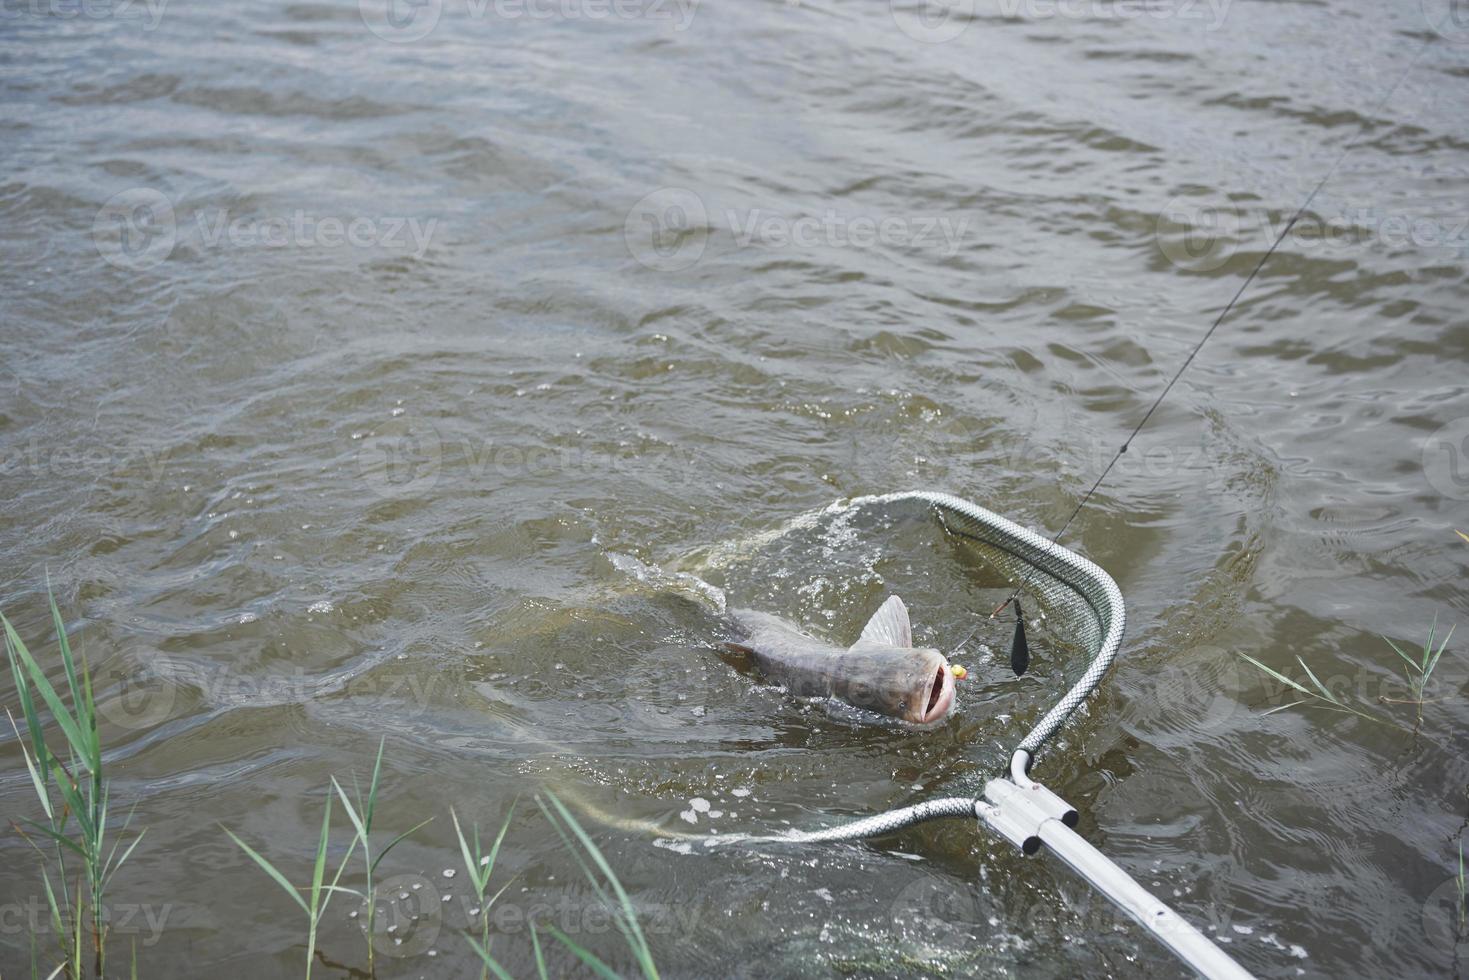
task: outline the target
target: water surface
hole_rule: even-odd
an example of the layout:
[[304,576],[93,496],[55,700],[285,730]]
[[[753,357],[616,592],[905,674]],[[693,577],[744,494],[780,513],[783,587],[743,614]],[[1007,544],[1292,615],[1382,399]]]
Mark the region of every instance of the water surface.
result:
[[[957,643],[1001,588],[923,523],[827,519],[775,540],[762,536],[839,498],[909,488],[949,489],[1039,529],[1057,529],[1296,207],[1355,140],[1321,194],[1064,539],[1112,573],[1127,596],[1130,628],[1120,663],[1036,773],[1083,811],[1082,833],[1264,977],[1444,976],[1460,969],[1443,904],[1466,814],[1469,653],[1452,644],[1418,728],[1385,634],[1407,642],[1467,617],[1467,448],[1469,31],[1432,3],[962,4],[947,13],[876,2],[537,4],[290,2],[75,6],[6,0],[0,25],[0,607],[43,649],[46,575],[99,679],[114,793],[149,834],[115,884],[115,956],[135,940],[144,975],[299,976],[304,928],[286,897],[224,838],[222,822],[304,879],[330,776],[366,778],[379,737],[387,741],[379,825],[390,835],[434,817],[382,865],[406,911],[377,961],[381,976],[479,975],[461,935],[471,910],[448,809],[491,832],[520,798],[503,850],[499,954],[518,976],[532,970],[524,917],[549,918],[628,967],[572,860],[529,798],[550,786],[626,824],[593,830],[634,897],[665,976],[1180,976],[1176,962],[1049,858],[1023,859],[973,826],[934,823],[873,845],[682,854],[630,826],[638,820],[692,832],[809,826],[970,787],[1077,667],[1062,638],[1036,637],[1032,676],[1006,676],[1002,629],[978,638],[955,718],[930,735],[861,726],[738,674],[709,651],[707,623],[621,574],[608,553],[701,571],[750,604],[847,643],[887,591],[908,597],[922,642]],[[1392,725],[1287,704],[1292,694],[1239,660],[1240,652],[1301,678],[1297,658]],[[42,900],[34,852],[12,833],[0,839],[0,893],[14,912]],[[322,931],[326,976],[366,966],[351,901],[338,902]],[[0,815],[38,817],[14,739],[0,739]],[[20,910],[0,929],[0,964],[19,973],[29,954]]]

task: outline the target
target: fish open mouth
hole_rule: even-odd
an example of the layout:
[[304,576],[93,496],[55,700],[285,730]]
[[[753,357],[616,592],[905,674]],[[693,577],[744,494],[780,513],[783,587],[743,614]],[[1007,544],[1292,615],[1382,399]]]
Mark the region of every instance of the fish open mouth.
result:
[[943,661],[936,670],[929,686],[929,693],[921,721],[927,723],[940,720],[948,713],[954,702],[955,682],[947,661]]

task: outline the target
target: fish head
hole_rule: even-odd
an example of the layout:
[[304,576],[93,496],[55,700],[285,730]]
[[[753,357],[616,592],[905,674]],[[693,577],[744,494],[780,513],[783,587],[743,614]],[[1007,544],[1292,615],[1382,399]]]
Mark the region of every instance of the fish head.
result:
[[955,679],[946,655],[935,649],[892,645],[862,640],[839,656],[835,665],[834,693],[844,700],[859,707],[910,723],[927,725],[942,721],[953,709],[955,702]]

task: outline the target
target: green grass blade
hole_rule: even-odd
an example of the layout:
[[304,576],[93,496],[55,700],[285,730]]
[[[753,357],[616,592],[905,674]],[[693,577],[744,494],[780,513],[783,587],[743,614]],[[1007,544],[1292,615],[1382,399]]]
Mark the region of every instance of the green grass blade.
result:
[[265,858],[259,854],[227,828],[221,827],[227,835],[263,870],[286,891],[297,905],[309,915],[312,911],[308,906],[295,887]]
[[324,810],[322,826],[318,842],[311,882],[311,901],[308,911],[313,918],[319,914],[319,898],[324,878],[326,859],[330,830],[330,820],[332,808],[332,797],[328,793]]
[[359,840],[366,842],[368,833],[365,823],[356,810],[335,776],[331,776],[331,783],[340,799],[349,819],[355,830]]
[[26,824],[38,833],[49,839],[54,843],[69,848],[85,860],[88,855],[83,846],[64,834],[28,818],[19,818],[20,822]]
[[655,979],[658,975],[652,960],[650,950],[637,920],[635,908],[612,868],[600,851],[575,818],[554,794],[548,791],[547,795],[558,813],[571,829],[607,879],[619,900],[627,928],[630,932],[629,941],[643,968],[645,975]]
[[77,821],[82,837],[87,840],[94,839],[94,830],[88,810],[74,782],[61,764],[53,758],[53,774],[64,802]]
[[461,855],[467,872],[476,888],[477,895],[482,901],[485,886],[488,882],[488,875],[481,876],[481,870],[479,862],[480,850],[479,844],[478,825],[474,826],[474,847],[472,853],[454,809],[451,805],[451,817],[461,851]]
[[[37,765],[44,780],[49,781],[50,774],[49,757],[49,750],[44,740],[44,735],[38,711],[35,706],[29,683],[26,680],[19,658],[16,644],[12,639],[13,633],[7,621],[5,636],[7,654],[16,689],[21,702],[22,712],[27,724]],[[4,622],[3,614],[0,614],[0,622]],[[49,793],[47,799],[49,812]]]
[[1388,644],[1413,671],[1422,673],[1418,662],[1408,655],[1398,644],[1388,637],[1384,636],[1382,637]]
[[104,885],[109,882],[115,874],[127,860],[146,834],[146,827],[133,840],[117,861],[113,864],[113,858],[116,854],[118,845],[114,845],[113,852],[104,868]]
[[1437,665],[1453,635],[1456,625],[1451,627],[1436,650],[1428,661],[1424,673],[1425,678],[1431,675]]
[[58,938],[64,937],[65,931],[63,924],[60,906],[57,900],[50,881],[50,874],[43,870],[43,882],[46,893],[52,923],[52,927]]
[[73,701],[83,733],[89,737],[90,761],[89,770],[96,776],[100,776],[102,769],[101,745],[96,716],[93,689],[89,667],[84,656],[82,666],[82,696],[79,700],[73,695]]
[[487,912],[519,877],[517,875],[504,885],[492,896],[487,900],[483,902],[483,910]]
[[544,960],[543,953],[538,936],[538,931],[533,923],[531,923],[530,930],[533,946],[533,950],[537,971],[538,980],[548,980],[547,972]]
[[384,857],[399,843],[434,819],[433,817],[429,817],[408,830],[400,834],[387,844],[372,862],[369,870],[369,874],[373,873]]
[[89,672],[84,659],[79,683],[75,661],[63,620],[59,611],[48,577],[47,586],[48,600],[66,675],[77,726],[85,742],[79,747],[73,746],[83,758],[88,771],[94,774],[101,774],[101,746],[96,724],[95,707]]
[[51,589],[48,575],[47,589],[49,605],[57,637],[69,690],[74,703],[78,700],[77,696],[80,692],[74,660],[65,628]]
[[1305,671],[1309,678],[1320,692],[1324,699],[1333,704],[1340,704],[1339,699],[1318,679],[1314,673],[1301,657],[1297,656],[1297,661]]
[[[616,904],[598,879],[594,871],[582,856],[581,850],[561,826],[556,817],[538,796],[536,802],[560,838],[564,846],[576,861],[600,901],[607,905],[610,910],[616,912]],[[619,923],[619,929],[624,928],[619,917],[614,915],[614,919]]]
[[466,939],[488,969],[500,980],[514,980],[511,974],[496,960],[491,956],[490,952],[471,936],[465,936]]
[[385,746],[385,737],[381,736],[370,783],[367,801],[364,811],[366,827],[370,830],[374,813],[381,772],[382,763]]
[[84,737],[76,719],[65,707],[59,695],[39,665],[15,632],[9,621],[0,615],[0,622],[31,679],[32,683],[47,705],[73,751],[87,758],[89,754],[82,751],[88,747],[88,740]]
[[1315,697],[1314,693],[1302,685],[1246,654],[1240,654],[1241,657],[1261,670],[1295,690],[1311,697]]
[[34,790],[48,819],[54,823],[54,814],[46,780],[44,782],[37,768],[37,762],[23,740],[13,716],[7,711],[12,728],[16,735],[18,744],[22,751],[23,759],[31,779]]
[[547,924],[546,928],[548,932],[595,973],[606,980],[622,980],[622,978],[597,956],[576,943],[568,936],[555,926]]
[[514,799],[492,847],[484,867],[486,881],[492,872],[497,860],[499,850],[510,825],[518,799]]

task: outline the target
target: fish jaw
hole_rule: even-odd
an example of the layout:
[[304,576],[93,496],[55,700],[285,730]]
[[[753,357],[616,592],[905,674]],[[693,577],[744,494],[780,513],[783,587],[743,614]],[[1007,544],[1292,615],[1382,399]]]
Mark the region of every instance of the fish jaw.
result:
[[940,656],[941,665],[938,669],[931,686],[927,704],[918,720],[920,724],[932,724],[943,720],[950,712],[954,706],[956,694],[956,684],[952,670],[946,659]]

